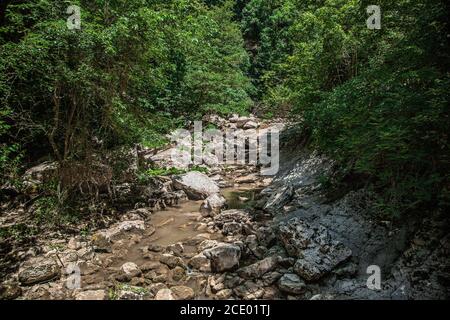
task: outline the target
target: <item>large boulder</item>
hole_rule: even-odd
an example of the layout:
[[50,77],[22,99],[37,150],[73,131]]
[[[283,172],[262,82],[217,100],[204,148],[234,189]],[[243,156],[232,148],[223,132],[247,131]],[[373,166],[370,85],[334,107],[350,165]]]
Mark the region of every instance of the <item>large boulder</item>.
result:
[[31,266],[26,268],[20,271],[18,277],[21,284],[29,286],[35,284],[48,282],[56,279],[60,277],[60,270],[59,266],[53,263],[46,263],[41,265]]
[[[142,232],[146,229],[144,220],[133,220],[129,221],[125,221],[118,223],[114,225],[108,229],[95,233],[92,237],[92,243],[96,251],[104,251],[111,252],[111,243],[116,240],[123,236],[124,234],[129,233]],[[150,234],[155,231],[153,225],[148,226],[148,231]]]
[[239,262],[241,255],[241,250],[239,246],[233,244],[219,243],[218,245],[212,248],[203,251],[203,255],[208,258],[211,262],[211,268],[213,272],[221,272],[235,269],[239,266]]
[[280,224],[279,231],[280,239],[289,255],[298,258],[294,266],[294,271],[304,279],[310,281],[314,281],[319,279],[323,276],[331,271],[342,262],[346,260],[352,255],[352,251],[341,243],[332,239],[326,228],[319,226],[309,224],[298,218],[294,218]]
[[193,171],[173,178],[173,184],[176,189],[185,191],[187,195],[190,200],[204,200],[210,196],[214,194],[219,193],[220,190],[217,184],[210,178],[206,175],[202,173]]

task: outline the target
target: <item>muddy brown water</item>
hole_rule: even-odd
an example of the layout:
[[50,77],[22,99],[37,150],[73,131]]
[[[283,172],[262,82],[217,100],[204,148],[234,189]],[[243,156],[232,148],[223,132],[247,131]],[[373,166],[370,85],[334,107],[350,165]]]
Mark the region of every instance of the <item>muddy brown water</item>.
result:
[[[151,244],[164,247],[181,242],[185,243],[183,255],[188,255],[192,256],[198,253],[195,245],[189,245],[189,240],[208,232],[204,229],[198,229],[199,224],[201,219],[201,215],[199,211],[202,201],[194,201],[188,200],[180,202],[177,206],[168,208],[164,210],[153,213],[149,223],[156,227],[152,233],[152,228],[147,228],[145,232],[133,240],[132,236],[128,235],[122,239],[124,249],[123,254],[108,254],[112,261],[110,266],[117,270],[124,262],[134,262],[139,266],[149,261],[144,255],[143,250]],[[228,188],[221,191],[222,195],[227,199],[227,209],[243,209],[249,207],[259,191],[254,189],[254,186],[248,185],[242,185],[236,188]],[[107,278],[109,272],[104,269],[96,273],[93,277],[100,281]],[[211,239],[220,240],[224,236],[219,232],[207,236]]]

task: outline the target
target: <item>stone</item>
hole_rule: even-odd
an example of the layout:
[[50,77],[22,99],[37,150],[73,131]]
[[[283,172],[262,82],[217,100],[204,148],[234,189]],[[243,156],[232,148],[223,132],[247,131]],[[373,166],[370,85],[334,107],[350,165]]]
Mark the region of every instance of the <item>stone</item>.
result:
[[192,267],[194,269],[203,272],[211,272],[211,261],[202,253],[200,253],[191,258],[188,262],[188,265]]
[[148,246],[148,250],[154,252],[161,252],[165,249],[160,245],[156,244],[151,244]]
[[133,277],[139,276],[142,273],[138,266],[135,263],[131,262],[126,262],[128,263],[124,263],[121,267],[121,269],[124,273],[126,275],[132,278]]
[[156,261],[150,261],[145,263],[139,268],[143,271],[141,272],[145,272],[156,269],[161,266],[161,263]]
[[185,286],[175,286],[170,288],[171,291],[173,296],[176,300],[192,300],[195,296],[194,290],[192,288]]
[[185,276],[186,272],[184,268],[177,266],[172,271],[172,279],[175,281],[180,281]]
[[[110,246],[111,242],[117,240],[126,233],[135,231],[140,232],[146,230],[144,220],[134,220],[130,221],[125,221],[121,222],[106,230],[100,231],[93,235],[92,240],[94,247],[98,250],[110,252]],[[150,229],[153,226],[149,226]]]
[[272,271],[277,267],[278,263],[278,257],[274,256],[272,256],[264,259],[255,263],[240,269],[237,272],[240,277],[247,279],[256,279],[260,278],[265,274],[268,272]]
[[230,289],[223,289],[216,293],[215,298],[219,300],[225,300],[229,299],[232,295],[232,290]]
[[39,191],[39,187],[43,184],[49,182],[54,176],[56,172],[58,166],[56,162],[44,162],[27,170],[22,177],[22,181],[24,188],[26,194],[33,194]]
[[254,129],[258,128],[258,123],[257,123],[254,121],[249,121],[244,124],[243,129],[247,130],[248,129]]
[[174,268],[178,266],[185,268],[185,264],[182,258],[169,254],[164,254],[160,256],[160,262],[170,267],[170,268]]
[[319,279],[331,271],[341,263],[346,260],[352,255],[352,251],[340,242],[332,240],[326,228],[322,226],[317,226],[311,225],[298,218],[294,218],[280,224],[279,229],[280,239],[289,255],[298,258],[294,266],[294,271],[303,278],[308,281],[314,281]]
[[218,194],[214,194],[205,199],[200,208],[200,212],[204,218],[205,217],[214,216],[219,213],[226,203],[226,199],[222,196]]
[[236,178],[234,181],[239,184],[244,184],[253,183],[258,180],[258,176],[255,174],[252,174],[248,175]]
[[224,223],[222,227],[222,233],[226,236],[232,236],[242,234],[243,230],[243,226],[241,223],[235,222],[226,222],[228,223]]
[[169,289],[165,288],[160,290],[156,293],[155,300],[175,300],[175,298],[172,291]]
[[284,206],[290,202],[294,194],[294,190],[293,190],[292,186],[284,186],[275,192],[271,194],[271,195],[262,209],[270,213],[275,214],[279,213]]
[[279,281],[278,284],[279,289],[283,292],[290,294],[298,295],[303,293],[304,292],[306,288],[306,284],[305,283],[298,275],[290,273],[287,273],[282,276]]
[[212,271],[217,272],[221,272],[235,269],[239,266],[239,262],[241,255],[241,250],[239,246],[231,244],[222,243],[217,246],[210,249],[203,251],[203,253],[211,262],[211,267]]
[[28,286],[39,283],[43,283],[51,281],[56,279],[60,277],[60,270],[59,266],[53,263],[47,263],[36,266],[31,266],[20,271],[18,277],[21,284]]
[[198,172],[193,171],[173,178],[173,185],[176,189],[185,191],[187,195],[190,200],[204,200],[210,196],[214,194],[219,193],[220,190],[217,184],[210,178],[205,174]]
[[105,290],[86,290],[88,291],[83,291],[76,294],[75,296],[75,300],[87,300],[91,301],[96,300],[104,300],[106,299],[106,295]]

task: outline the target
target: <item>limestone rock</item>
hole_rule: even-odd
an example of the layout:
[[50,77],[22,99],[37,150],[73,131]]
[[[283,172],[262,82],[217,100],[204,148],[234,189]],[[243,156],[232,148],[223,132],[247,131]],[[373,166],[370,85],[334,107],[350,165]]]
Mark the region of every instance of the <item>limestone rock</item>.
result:
[[27,285],[27,286],[39,283],[49,282],[50,281],[59,278],[60,274],[60,269],[58,265],[51,263],[47,263],[35,266],[31,266],[19,272],[19,280],[22,285]]
[[214,194],[219,193],[220,190],[218,186],[213,180],[203,173],[193,171],[173,178],[173,184],[176,189],[185,191],[187,195],[190,200],[203,200],[210,196]]

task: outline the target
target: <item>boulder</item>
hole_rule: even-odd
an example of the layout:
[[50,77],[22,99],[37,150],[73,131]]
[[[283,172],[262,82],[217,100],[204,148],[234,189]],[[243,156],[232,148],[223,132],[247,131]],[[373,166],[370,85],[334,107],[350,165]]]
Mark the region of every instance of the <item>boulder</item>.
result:
[[240,277],[247,279],[256,279],[260,278],[265,274],[269,272],[274,270],[277,266],[278,262],[278,257],[274,256],[272,256],[264,259],[255,263],[240,269],[237,272]]
[[171,291],[173,296],[176,300],[192,300],[195,296],[195,294],[192,288],[185,286],[175,286],[170,288]]
[[352,251],[340,242],[332,240],[326,228],[322,226],[311,225],[298,218],[294,218],[280,224],[279,231],[281,241],[289,255],[298,258],[294,266],[294,271],[304,279],[310,281],[314,281],[319,279],[326,274],[330,272],[342,262],[346,260],[352,255]]
[[219,243],[216,247],[203,251],[203,254],[210,260],[211,264],[212,271],[217,272],[221,272],[235,269],[239,266],[239,262],[241,255],[241,251],[240,247],[236,245],[223,243]]
[[175,255],[169,254],[162,254],[160,258],[160,262],[166,265],[171,268],[174,268],[178,266],[185,268],[185,264],[182,258],[174,256]]
[[53,263],[47,263],[35,266],[31,266],[20,271],[18,277],[21,284],[28,286],[39,283],[44,283],[56,279],[60,277],[60,270],[59,266]]
[[214,194],[205,199],[200,208],[200,211],[203,217],[214,216],[219,213],[226,203],[226,199],[222,196],[218,194]]
[[135,263],[131,262],[126,262],[128,263],[124,263],[121,267],[121,269],[124,273],[126,275],[132,278],[133,277],[139,276],[141,274],[141,270],[139,268]]
[[214,194],[219,193],[220,190],[217,184],[210,178],[206,175],[202,173],[198,172],[189,172],[187,173],[173,178],[173,184],[176,189],[185,191],[187,195],[190,200],[204,200],[210,196]]
[[192,267],[194,269],[203,272],[211,272],[211,261],[202,253],[200,253],[191,258],[188,262],[188,265]]
[[298,275],[290,273],[287,273],[282,276],[278,282],[278,286],[279,290],[288,294],[292,294],[296,295],[300,294],[304,292],[306,288],[306,284],[305,283]]

